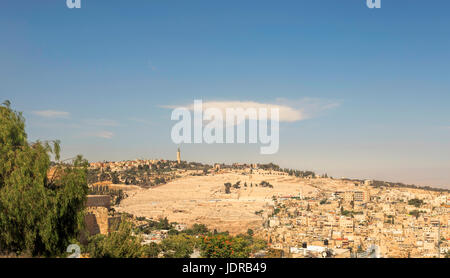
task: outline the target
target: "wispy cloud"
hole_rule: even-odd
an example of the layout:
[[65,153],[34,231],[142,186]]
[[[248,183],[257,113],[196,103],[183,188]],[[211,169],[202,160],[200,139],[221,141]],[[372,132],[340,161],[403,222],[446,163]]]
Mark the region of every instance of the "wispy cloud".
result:
[[70,113],[65,111],[49,110],[40,110],[36,111],[32,111],[32,114],[42,117],[51,118],[68,118],[70,115]]
[[119,124],[117,121],[109,119],[87,119],[83,122],[89,125],[100,126],[108,126],[110,127],[115,126],[119,126]]
[[68,123],[44,121],[40,120],[42,121],[31,121],[31,126],[40,128],[57,129],[80,129],[84,127],[84,126],[77,123]]
[[111,139],[114,135],[112,132],[108,131],[97,131],[99,132],[94,132],[86,134],[89,137],[94,137],[107,139]]
[[128,120],[131,121],[142,124],[149,125],[153,125],[154,123],[152,121],[144,119],[145,118],[133,117],[129,117]]
[[331,100],[316,98],[304,98],[297,100],[289,100],[281,98],[277,98],[277,103],[288,105],[294,107],[302,112],[304,119],[308,119],[313,118],[319,116],[326,111],[339,107],[341,104],[341,102],[336,100]]

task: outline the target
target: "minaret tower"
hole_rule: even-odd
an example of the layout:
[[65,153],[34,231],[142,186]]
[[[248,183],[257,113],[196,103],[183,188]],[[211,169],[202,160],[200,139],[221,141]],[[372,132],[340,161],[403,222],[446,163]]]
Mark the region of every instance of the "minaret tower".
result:
[[181,163],[181,159],[180,148],[178,148],[177,153],[177,161],[179,165]]

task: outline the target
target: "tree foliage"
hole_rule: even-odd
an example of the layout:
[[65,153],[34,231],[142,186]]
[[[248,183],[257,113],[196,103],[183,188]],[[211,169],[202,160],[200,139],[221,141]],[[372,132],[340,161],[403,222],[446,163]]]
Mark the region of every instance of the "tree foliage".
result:
[[247,238],[243,237],[233,237],[229,235],[219,234],[218,235],[206,236],[202,238],[201,247],[202,252],[202,256],[206,258],[248,258],[252,250],[251,243]]
[[70,164],[59,163],[52,169],[50,178],[48,174],[51,164],[50,155],[54,155],[55,159],[59,161],[60,153],[59,141],[28,143],[25,128],[25,121],[22,114],[11,110],[9,101],[0,106],[0,252],[27,253],[36,256],[60,255],[76,237],[83,226],[83,211],[88,188],[86,180],[87,162],[80,155]]
[[422,206],[424,202],[424,201],[420,199],[415,198],[410,200],[409,199],[408,204],[414,206],[418,208]]
[[269,250],[268,248],[267,254],[267,258],[282,258],[283,256],[283,251],[280,249],[276,249],[270,248]]
[[187,229],[183,232],[189,235],[203,235],[208,233],[209,231],[205,224],[199,224],[195,223],[190,229]]
[[129,222],[122,219],[119,225],[118,229],[106,235],[99,234],[90,238],[87,250],[90,257],[97,258],[137,258],[145,256],[145,247],[141,244],[142,240],[140,237],[133,235],[132,224]]
[[160,248],[165,258],[189,258],[194,251],[194,249],[197,244],[197,239],[193,236],[185,234],[179,234],[177,235],[172,235],[162,241],[160,245]]
[[225,188],[225,192],[226,194],[230,194],[231,193],[231,189],[230,191],[232,185],[230,184],[232,183],[226,182],[228,183],[224,183]]

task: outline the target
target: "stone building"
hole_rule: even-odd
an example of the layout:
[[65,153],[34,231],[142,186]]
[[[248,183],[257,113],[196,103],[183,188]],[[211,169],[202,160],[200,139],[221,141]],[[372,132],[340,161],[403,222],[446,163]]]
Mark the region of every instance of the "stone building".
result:
[[106,234],[110,232],[120,221],[120,216],[112,216],[108,213],[111,206],[111,197],[108,195],[87,195],[85,220],[87,236],[92,236],[98,234]]

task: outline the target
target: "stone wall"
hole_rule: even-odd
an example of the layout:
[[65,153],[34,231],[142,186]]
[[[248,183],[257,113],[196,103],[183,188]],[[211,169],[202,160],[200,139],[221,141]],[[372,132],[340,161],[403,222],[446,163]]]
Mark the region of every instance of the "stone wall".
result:
[[95,214],[91,213],[87,213],[85,216],[85,219],[86,229],[88,233],[88,236],[91,236],[100,233],[100,229],[98,224],[97,221]]
[[88,195],[86,204],[85,215],[85,220],[86,228],[84,233],[80,237],[80,241],[87,242],[87,237],[92,236],[98,234],[103,234],[105,235],[117,228],[120,221],[120,216],[110,216],[108,212],[111,204],[111,197],[107,195]]
[[86,227],[89,232],[89,235],[94,235],[98,233],[103,234],[107,234],[109,229],[109,222],[108,209],[104,207],[90,207],[86,209],[86,214],[85,219],[86,223]]
[[87,196],[86,207],[104,207],[109,209],[111,205],[111,197],[108,195],[89,195]]

